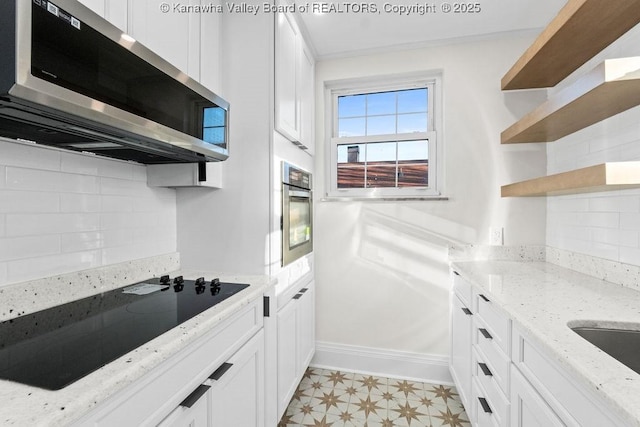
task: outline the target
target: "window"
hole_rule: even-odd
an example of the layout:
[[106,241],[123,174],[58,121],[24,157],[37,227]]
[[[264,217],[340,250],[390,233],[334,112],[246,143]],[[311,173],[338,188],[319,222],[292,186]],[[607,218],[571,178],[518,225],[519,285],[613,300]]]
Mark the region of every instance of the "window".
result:
[[328,196],[366,197],[426,197],[438,195],[436,167],[437,141],[436,135],[439,113],[437,106],[440,78],[420,79],[413,78],[409,81],[359,83],[351,81],[328,85],[332,101],[332,129],[330,145],[330,163],[329,168],[330,184]]

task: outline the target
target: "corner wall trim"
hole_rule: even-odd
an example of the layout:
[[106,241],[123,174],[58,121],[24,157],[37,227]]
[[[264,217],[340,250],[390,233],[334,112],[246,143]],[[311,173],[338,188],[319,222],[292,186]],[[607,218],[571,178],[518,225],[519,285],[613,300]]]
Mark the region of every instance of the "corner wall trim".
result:
[[449,357],[442,355],[432,355],[349,345],[326,342],[316,342],[316,351],[311,363],[311,367],[353,372],[371,375],[445,385],[454,385],[449,369]]

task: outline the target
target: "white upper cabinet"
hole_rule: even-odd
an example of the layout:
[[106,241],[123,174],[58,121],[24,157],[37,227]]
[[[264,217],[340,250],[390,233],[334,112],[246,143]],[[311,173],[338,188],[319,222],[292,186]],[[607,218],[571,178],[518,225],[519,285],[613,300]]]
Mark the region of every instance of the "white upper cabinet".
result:
[[80,2],[123,31],[128,32],[128,4],[129,0],[80,0]]
[[298,103],[300,120],[300,142],[306,147],[308,152],[313,156],[315,152],[315,142],[314,138],[315,130],[314,124],[315,106],[314,86],[315,66],[315,62],[311,52],[302,40],[300,52],[299,71],[299,88],[300,98]]
[[[144,45],[196,80],[200,80],[200,23],[201,13],[177,13],[172,10],[163,11],[163,5],[170,4],[163,0],[137,0],[131,2],[130,34]],[[184,5],[195,6],[200,4],[200,0],[184,1]]]
[[298,141],[300,137],[298,110],[298,94],[296,81],[299,58],[299,32],[292,15],[285,13],[278,13],[276,27],[275,66],[275,77],[276,129],[291,141]]
[[314,59],[301,34],[293,16],[288,13],[278,13],[276,19],[275,56],[275,127],[278,132],[297,145],[313,154],[313,147],[314,81]]

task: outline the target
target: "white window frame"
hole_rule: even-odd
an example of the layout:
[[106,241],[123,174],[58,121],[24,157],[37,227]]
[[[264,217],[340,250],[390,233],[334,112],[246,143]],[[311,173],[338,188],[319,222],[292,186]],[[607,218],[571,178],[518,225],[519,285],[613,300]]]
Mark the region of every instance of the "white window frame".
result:
[[[328,161],[326,166],[327,184],[326,196],[331,198],[370,199],[425,199],[441,197],[442,171],[442,71],[432,71],[399,75],[325,82],[325,117],[327,142],[326,157]],[[420,140],[429,140],[429,149],[428,187],[418,187],[341,188],[337,188],[338,145],[363,143]],[[427,132],[355,137],[338,137],[338,100],[339,96],[411,89],[428,87],[428,117]]]

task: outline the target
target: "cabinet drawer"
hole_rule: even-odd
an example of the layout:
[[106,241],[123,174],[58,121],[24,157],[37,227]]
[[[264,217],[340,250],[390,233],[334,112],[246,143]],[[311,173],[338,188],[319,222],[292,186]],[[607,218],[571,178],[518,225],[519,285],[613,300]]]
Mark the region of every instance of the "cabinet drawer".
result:
[[478,354],[482,356],[483,362],[488,365],[493,375],[495,380],[507,395],[509,391],[509,369],[510,359],[503,351],[494,338],[488,338],[484,335],[488,331],[487,327],[478,316],[474,316],[473,338],[474,347],[478,349]]
[[533,343],[516,329],[513,330],[513,363],[546,402],[567,426],[584,427],[616,426],[622,424],[608,416],[597,399],[589,395],[583,390],[560,368]]
[[496,411],[496,404],[489,399],[486,392],[482,387],[477,378],[474,378],[472,382],[471,405],[471,413],[469,416],[471,420],[475,420],[474,427],[508,427],[508,419],[500,418],[500,413]]
[[481,317],[485,325],[484,327],[488,330],[491,335],[493,340],[508,357],[510,355],[511,323],[510,319],[491,302],[489,298],[482,293],[475,293],[476,305],[476,314]]
[[509,395],[510,365],[509,361],[501,359],[497,361],[491,360],[483,354],[479,348],[474,347],[472,351],[472,375],[478,377],[479,381],[488,392],[494,389],[502,393],[505,397]]
[[455,271],[452,271],[453,281],[453,289],[456,295],[457,294],[466,307],[471,308],[472,296],[472,288],[471,284]]

